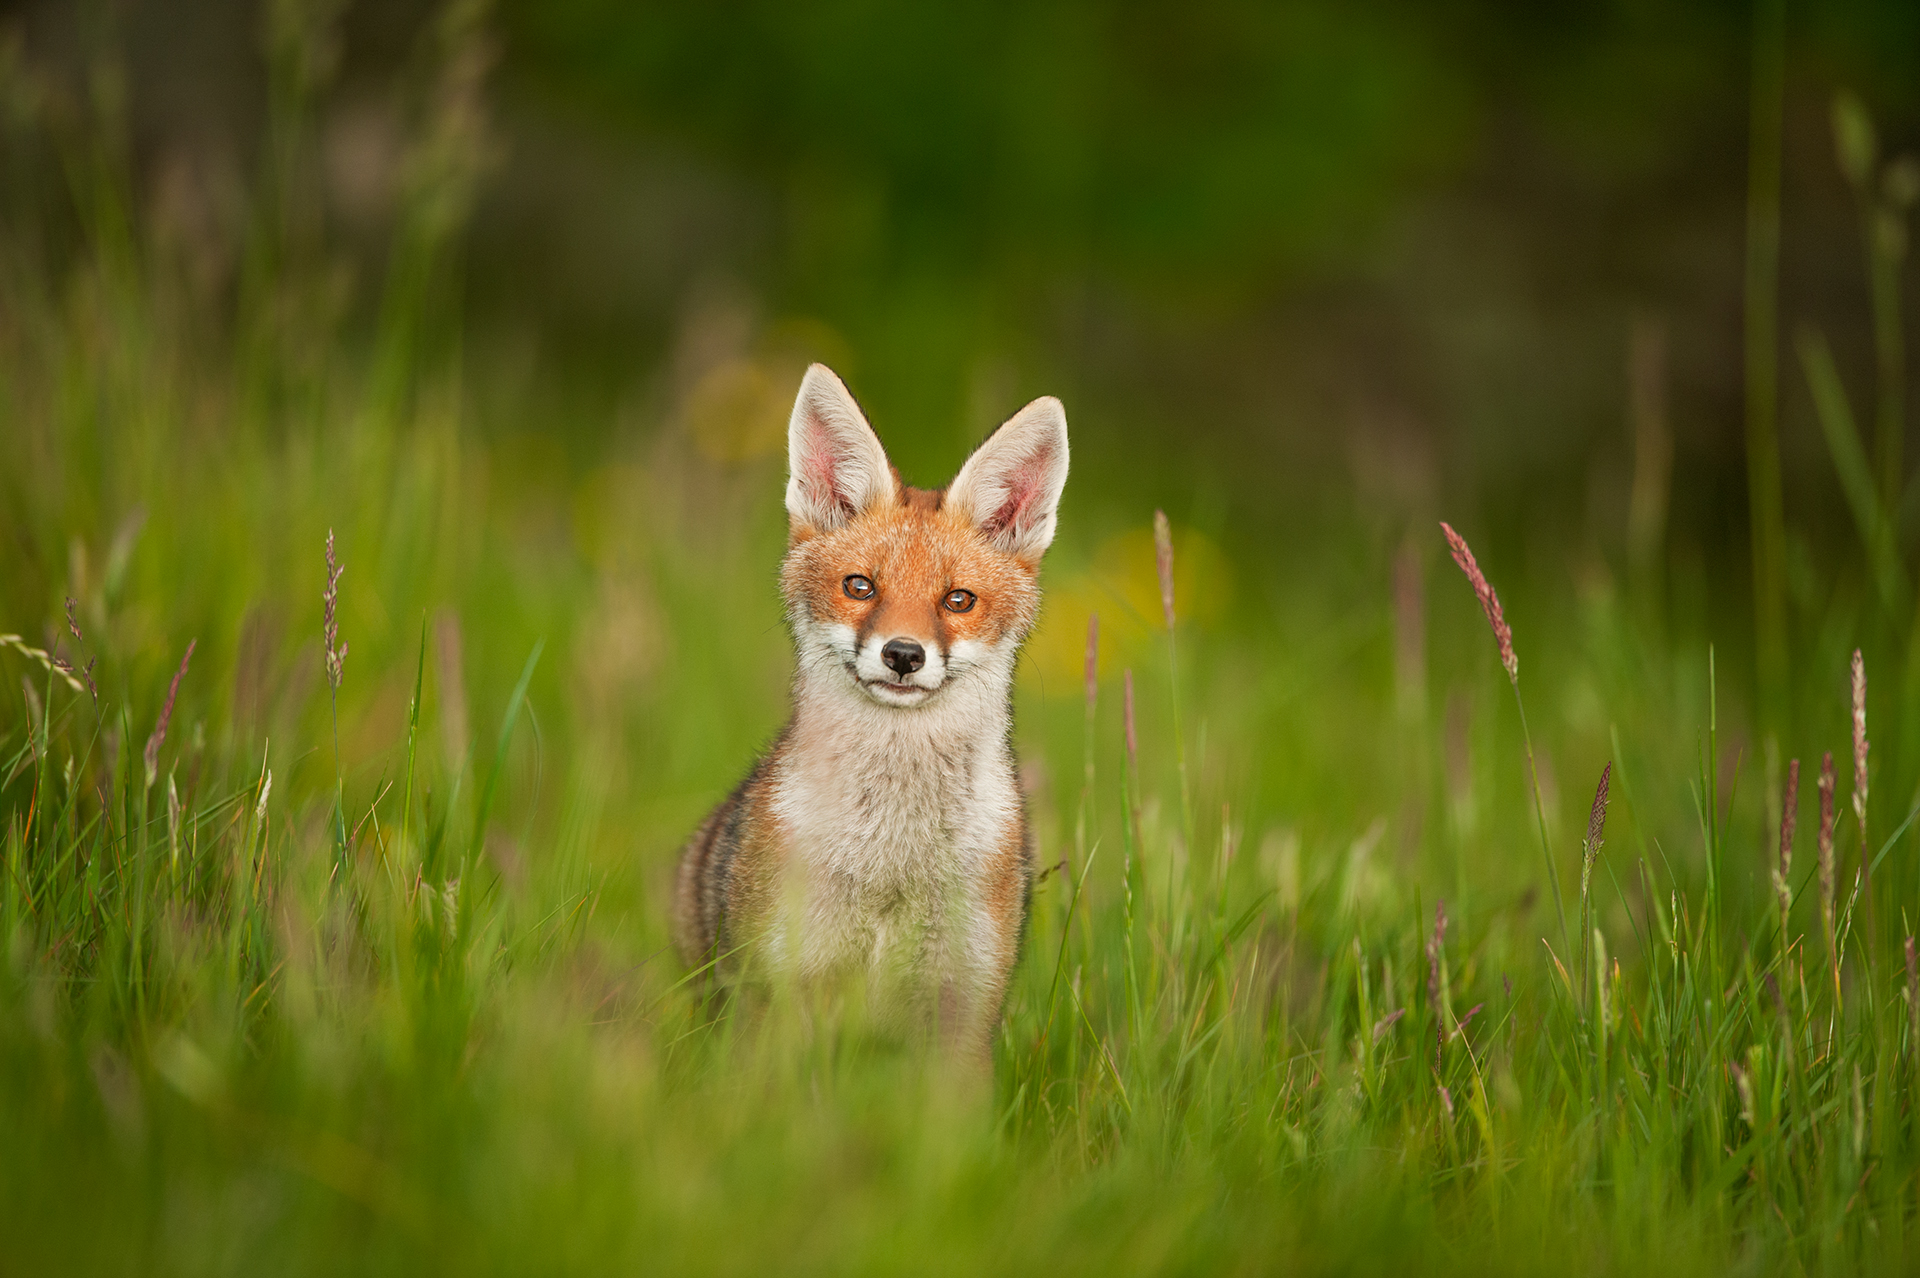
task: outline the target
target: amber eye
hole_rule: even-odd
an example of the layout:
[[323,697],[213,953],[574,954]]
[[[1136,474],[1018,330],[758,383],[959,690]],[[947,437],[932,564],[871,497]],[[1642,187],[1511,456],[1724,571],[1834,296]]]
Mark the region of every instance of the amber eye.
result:
[[871,597],[875,591],[874,583],[868,577],[856,574],[846,577],[843,582],[843,589],[849,597],[863,600]]
[[949,611],[956,613],[964,613],[970,611],[976,603],[976,596],[970,591],[963,589],[956,589],[945,595],[944,604]]

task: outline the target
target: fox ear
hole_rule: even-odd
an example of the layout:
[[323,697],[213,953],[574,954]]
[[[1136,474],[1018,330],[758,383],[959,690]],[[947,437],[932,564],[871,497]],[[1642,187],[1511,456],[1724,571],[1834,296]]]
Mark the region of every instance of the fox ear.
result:
[[972,520],[995,546],[1035,568],[1054,537],[1058,504],[1068,472],[1068,441],[1064,409],[1059,400],[1050,396],[1036,399],[1002,425],[972,454],[948,489],[944,504]]
[[793,531],[831,532],[873,505],[896,497],[896,481],[883,447],[841,379],[822,364],[811,364],[802,382],[789,422],[789,480],[785,498]]

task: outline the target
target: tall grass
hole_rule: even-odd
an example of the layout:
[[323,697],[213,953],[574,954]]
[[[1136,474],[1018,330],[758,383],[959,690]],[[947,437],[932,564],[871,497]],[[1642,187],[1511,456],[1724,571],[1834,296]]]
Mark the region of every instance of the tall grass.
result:
[[[1341,587],[1302,572],[1287,599],[1227,607],[1205,627],[1178,612],[1177,530],[1163,522],[1137,577],[1163,606],[1169,679],[1133,679],[1126,582],[1100,577],[1095,533],[1126,530],[1092,493],[1047,567],[1049,585],[1111,587],[1106,638],[1088,623],[1084,685],[1024,675],[1019,699],[1043,876],[984,1100],[846,1008],[830,1022],[716,1011],[667,960],[663,912],[674,846],[778,718],[785,665],[765,578],[779,547],[778,457],[715,460],[688,415],[615,439],[577,470],[542,451],[536,433],[488,419],[433,282],[455,243],[444,203],[401,211],[398,251],[364,326],[313,309],[287,214],[313,92],[292,6],[273,156],[232,291],[232,331],[170,323],[190,289],[110,164],[17,122],[9,146],[42,148],[39,199],[87,229],[64,249],[30,233],[45,211],[10,212],[0,282],[0,412],[8,445],[0,727],[0,1211],[14,1268],[159,1272],[786,1271],[1654,1271],[1905,1269],[1920,1182],[1911,812],[1869,820],[1868,796],[1910,793],[1914,770],[1867,749],[1863,665],[1804,663],[1809,723],[1855,722],[1854,823],[1836,823],[1832,757],[1822,769],[1817,856],[1794,858],[1795,764],[1776,838],[1743,755],[1721,745],[1720,681],[1702,635],[1658,649],[1604,593],[1573,623],[1555,583],[1511,593],[1537,679],[1537,739],[1521,717],[1512,629],[1479,562],[1464,558],[1497,638],[1490,652],[1457,580],[1435,596],[1432,680],[1452,690],[1464,729],[1408,721],[1352,646],[1312,644]],[[475,169],[472,16],[462,7],[437,31],[416,155],[460,193]],[[1581,839],[1553,796],[1559,775],[1602,778]],[[1577,947],[1556,894],[1580,845]],[[1564,707],[1582,689],[1616,711],[1584,726]],[[1782,747],[1810,759],[1833,740],[1793,729]],[[1671,698],[1624,674],[1657,662]],[[1389,626],[1385,568],[1368,626]],[[409,199],[447,196],[423,176]]]

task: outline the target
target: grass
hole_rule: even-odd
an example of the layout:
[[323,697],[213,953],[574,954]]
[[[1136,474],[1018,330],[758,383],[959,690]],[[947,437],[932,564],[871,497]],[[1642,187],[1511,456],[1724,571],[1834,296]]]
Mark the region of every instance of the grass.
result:
[[[1820,855],[1777,847],[1781,760],[1850,749],[1849,632],[1896,624],[1841,594],[1798,663],[1797,725],[1754,747],[1706,631],[1650,626],[1603,568],[1516,584],[1512,614],[1535,702],[1532,734],[1436,529],[1396,608],[1361,515],[1333,518],[1310,553],[1225,559],[1202,529],[1164,529],[1075,488],[1046,577],[1052,601],[1017,692],[1043,878],[985,1099],[910,1050],[862,1031],[857,1004],[810,1028],[778,1007],[756,1026],[703,1005],[665,951],[664,903],[676,845],[779,720],[786,671],[771,578],[780,543],[779,456],[738,446],[753,430],[679,410],[563,448],[543,426],[566,400],[495,376],[449,324],[444,186],[421,186],[369,324],[328,319],[326,256],[263,216],[227,329],[166,237],[135,213],[112,155],[15,124],[11,152],[60,159],[0,237],[0,476],[6,694],[0,717],[0,1202],[9,1268],[163,1273],[693,1270],[1035,1272],[1904,1270],[1920,1197],[1911,794],[1920,775],[1902,677],[1906,630],[1871,636],[1872,816],[1822,822]],[[463,172],[458,94],[422,128],[435,172]],[[1383,675],[1411,617],[1433,622],[1404,690]],[[1557,797],[1606,776],[1614,801],[1572,814]],[[1878,927],[1851,887],[1871,850]]]

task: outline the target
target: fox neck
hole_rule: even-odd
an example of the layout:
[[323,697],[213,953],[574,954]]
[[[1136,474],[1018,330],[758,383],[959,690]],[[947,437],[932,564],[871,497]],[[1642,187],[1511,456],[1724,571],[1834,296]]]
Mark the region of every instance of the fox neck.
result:
[[1011,658],[987,661],[946,682],[931,699],[920,705],[903,708],[878,704],[858,688],[837,663],[819,663],[803,669],[796,681],[793,733],[815,745],[828,743],[857,771],[891,775],[965,747],[1005,747],[1011,723]]
[[872,883],[946,877],[986,858],[1007,836],[1008,823],[1019,820],[1019,797],[1010,745],[1012,651],[947,682],[931,700],[917,707],[897,708],[875,704],[836,663],[807,663],[796,680],[794,717],[786,739],[778,808],[802,861]]

